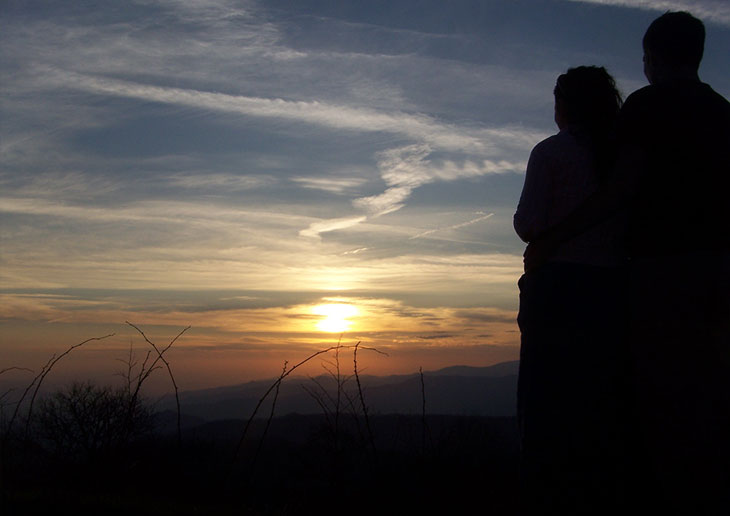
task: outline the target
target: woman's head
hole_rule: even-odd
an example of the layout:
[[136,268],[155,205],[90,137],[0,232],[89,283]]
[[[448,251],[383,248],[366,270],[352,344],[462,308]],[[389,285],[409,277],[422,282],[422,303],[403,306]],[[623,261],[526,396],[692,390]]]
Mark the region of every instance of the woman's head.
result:
[[592,133],[604,133],[613,130],[622,103],[621,94],[617,89],[614,80],[603,67],[587,66],[581,66],[569,69],[566,73],[559,76],[554,90],[556,109],[556,121],[561,128],[568,125],[574,125],[582,127]]

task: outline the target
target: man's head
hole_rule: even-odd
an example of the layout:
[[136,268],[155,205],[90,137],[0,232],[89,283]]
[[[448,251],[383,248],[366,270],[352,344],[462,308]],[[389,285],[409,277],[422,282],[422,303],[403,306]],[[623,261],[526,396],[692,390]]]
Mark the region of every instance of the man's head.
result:
[[702,22],[687,12],[668,12],[653,21],[644,35],[643,41],[645,72],[650,82],[654,82],[657,75],[672,72],[696,73],[703,55],[705,35],[705,29]]

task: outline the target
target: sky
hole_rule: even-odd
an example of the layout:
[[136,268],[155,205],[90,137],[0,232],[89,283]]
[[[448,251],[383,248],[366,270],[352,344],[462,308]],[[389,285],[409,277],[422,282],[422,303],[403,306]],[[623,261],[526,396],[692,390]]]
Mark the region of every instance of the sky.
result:
[[[191,326],[167,354],[182,390],[277,376],[285,359],[292,363],[337,342],[373,347],[387,353],[363,355],[361,367],[371,374],[405,373],[459,364],[481,366],[519,358],[518,289],[524,246],[511,227],[531,147],[554,132],[552,90],[556,77],[573,65],[603,65],[613,74],[624,96],[643,86],[641,39],[648,24],[665,10],[688,10],[705,21],[708,36],[700,77],[727,98],[730,94],[730,4],[724,1],[414,0],[270,0],[262,1],[174,0],[56,1],[0,1],[0,370],[13,365],[38,371],[50,356],[90,337],[113,336],[83,345],[57,365],[49,381],[86,377],[111,383],[131,345],[138,359],[149,349],[128,320],[161,345]],[[34,375],[24,369],[3,373],[0,383],[28,381]]]

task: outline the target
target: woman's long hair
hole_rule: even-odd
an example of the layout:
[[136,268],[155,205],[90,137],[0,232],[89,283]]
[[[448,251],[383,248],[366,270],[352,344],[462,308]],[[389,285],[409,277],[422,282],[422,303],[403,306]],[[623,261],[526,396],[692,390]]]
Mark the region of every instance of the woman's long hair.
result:
[[589,66],[574,67],[558,77],[554,91],[556,103],[560,103],[562,115],[570,125],[574,125],[586,132],[595,151],[597,168],[602,176],[611,169],[615,156],[615,132],[619,113],[622,103],[622,98],[613,78],[603,67]]

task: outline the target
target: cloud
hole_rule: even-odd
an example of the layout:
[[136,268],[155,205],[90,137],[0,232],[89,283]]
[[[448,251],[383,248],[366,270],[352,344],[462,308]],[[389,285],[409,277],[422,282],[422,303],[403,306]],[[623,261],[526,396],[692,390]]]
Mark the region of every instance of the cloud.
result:
[[404,201],[409,197],[414,189],[431,181],[427,169],[429,162],[426,158],[430,155],[432,148],[426,144],[417,144],[386,151],[380,154],[378,166],[382,178],[389,187],[382,194],[360,198],[353,201],[354,206],[365,210],[372,216],[380,216],[398,210],[404,205]]
[[444,150],[480,153],[490,152],[490,145],[499,145],[509,142],[511,147],[537,142],[536,132],[515,128],[464,128],[441,122],[427,115],[401,112],[384,112],[373,109],[348,106],[316,101],[300,101],[226,94],[200,90],[164,87],[71,72],[44,66],[41,71],[46,80],[58,86],[100,94],[132,98],[148,101],[180,105],[257,117],[283,119],[317,125],[332,129],[366,132],[389,132],[424,142],[430,146]]
[[689,11],[695,16],[705,20],[710,20],[719,24],[726,25],[730,25],[730,4],[725,0],[568,0],[573,2],[590,3],[612,5],[658,11]]
[[398,210],[404,206],[404,202],[411,194],[414,187],[402,186],[404,187],[395,187],[389,188],[384,192],[378,195],[360,198],[353,201],[353,205],[357,207],[365,210],[375,217],[381,216]]
[[[366,212],[367,216],[357,222],[362,222],[368,218],[376,218],[401,209],[414,190],[421,186],[440,181],[450,181],[508,172],[523,172],[526,164],[503,161],[495,162],[490,160],[468,161],[458,164],[452,161],[445,161],[440,164],[433,164],[429,158],[433,151],[429,144],[414,144],[378,153],[378,166],[381,177],[388,187],[380,194],[358,198],[352,201],[353,206]],[[357,223],[342,225],[342,219],[334,219],[330,221],[319,222],[300,232],[301,236],[314,236],[324,231],[315,231],[320,227],[328,228],[330,224],[335,230],[353,226]],[[476,219],[451,227],[432,230],[411,237],[411,239],[421,237],[440,230],[457,229],[486,219],[494,214],[482,215]]]
[[366,247],[363,247],[359,248],[347,251],[341,254],[345,255],[349,255],[356,254],[369,250],[371,248]]
[[490,160],[472,161],[466,160],[461,165],[449,160],[435,165],[428,159],[433,149],[427,144],[414,144],[380,153],[378,163],[381,176],[388,187],[382,194],[354,199],[353,205],[368,212],[371,216],[377,217],[401,209],[415,188],[439,181],[450,181],[508,172],[522,172],[525,168],[524,163],[515,163],[504,161],[495,162]]
[[457,337],[461,336],[457,334],[445,333],[437,332],[436,334],[430,335],[418,336],[417,338],[421,339],[422,340],[434,340],[450,338]]
[[367,217],[361,216],[357,217],[352,217],[327,220],[310,224],[308,228],[300,231],[298,235],[305,237],[311,237],[318,238],[321,233],[343,229],[351,227],[365,221]]
[[207,174],[183,175],[173,176],[169,178],[170,183],[175,186],[192,189],[207,188],[220,188],[229,191],[249,190],[271,185],[275,182],[274,178],[267,176],[239,175],[216,173],[209,173]]
[[[20,178],[11,173],[0,173],[0,185],[6,191],[12,191],[15,197],[35,197],[42,198],[46,197],[58,199],[63,198],[73,198],[77,199],[94,195],[110,194],[117,191],[123,181],[107,177],[95,176],[75,171],[65,172],[44,172]],[[6,210],[0,207],[0,212]]]
[[81,206],[68,203],[50,201],[46,199],[28,198],[0,197],[0,212],[18,214],[73,218],[88,221],[147,221],[176,222],[187,224],[197,220],[206,220],[236,223],[240,225],[246,219],[258,224],[265,222],[280,225],[292,225],[300,222],[302,217],[292,214],[277,212],[275,206],[268,210],[244,209],[228,207],[214,203],[154,200],[129,203],[119,206]]
[[506,323],[516,323],[516,312],[487,307],[484,308],[467,310],[458,310],[454,312],[454,316],[472,322],[491,323],[495,322]]
[[365,183],[366,180],[362,178],[344,177],[295,177],[291,180],[305,188],[320,190],[340,194],[358,187]]

